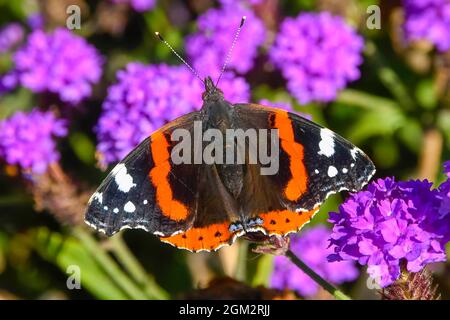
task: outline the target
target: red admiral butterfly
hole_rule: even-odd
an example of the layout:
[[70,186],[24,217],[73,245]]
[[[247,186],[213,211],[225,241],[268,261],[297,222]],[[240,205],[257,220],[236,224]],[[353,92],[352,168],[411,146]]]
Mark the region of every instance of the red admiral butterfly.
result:
[[[193,251],[216,250],[225,245],[230,245],[240,236],[251,238],[258,235],[285,235],[299,230],[308,223],[328,196],[343,190],[358,191],[368,182],[375,172],[374,164],[360,149],[335,133],[293,113],[256,104],[232,104],[224,100],[222,93],[208,76],[205,80],[205,91],[201,110],[187,114],[167,124],[152,134],[135,148],[130,154],[113,169],[90,199],[86,215],[86,223],[110,236],[124,228],[141,228],[158,236],[161,240],[177,247]],[[195,124],[201,121],[201,134],[213,129],[226,133],[229,129],[245,131],[255,129],[267,134],[266,141],[275,141],[279,147],[277,151],[278,171],[273,174],[263,175],[261,169],[265,164],[259,159],[255,162],[250,161],[250,151],[244,151],[243,162],[224,163],[220,161],[195,163],[174,161],[172,156],[178,142],[173,139],[173,133],[182,128],[191,136],[195,135]],[[235,139],[226,143],[223,148],[239,149],[243,142]],[[200,148],[193,147],[190,155],[202,154],[208,146],[203,142]],[[243,146],[250,147],[251,141],[246,141]],[[256,144],[262,140],[258,136]]]

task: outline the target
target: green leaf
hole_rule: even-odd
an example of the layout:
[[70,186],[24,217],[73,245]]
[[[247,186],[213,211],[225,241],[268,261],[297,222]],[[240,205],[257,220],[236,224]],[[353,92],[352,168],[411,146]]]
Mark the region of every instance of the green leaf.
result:
[[395,131],[404,126],[406,118],[399,109],[389,108],[384,108],[380,106],[379,110],[375,110],[364,112],[351,128],[349,135],[350,140],[357,144],[358,144],[367,139],[374,136],[393,135]]
[[85,248],[73,236],[63,236],[62,234],[50,231],[46,228],[41,228],[36,232],[34,245],[37,252],[45,259],[54,263],[65,273],[68,267],[72,265],[78,266],[81,271],[81,282],[82,286],[91,292],[95,296],[100,299],[126,299],[128,298],[116,285],[99,266]]
[[445,136],[446,140],[447,146],[450,147],[450,110],[444,110],[440,111],[437,117],[437,126],[441,129]]
[[86,164],[91,165],[95,164],[95,146],[86,134],[79,132],[73,132],[69,137],[69,142],[72,148],[79,159]]
[[416,98],[420,105],[421,106],[426,109],[433,109],[437,106],[438,102],[438,98],[435,91],[434,82],[430,79],[425,79],[421,81],[420,81],[417,87],[415,92]]
[[20,88],[12,93],[0,98],[0,119],[6,118],[10,116],[14,113],[18,111],[26,111],[30,110],[34,105],[32,92],[24,88]]
[[421,147],[420,141],[422,141],[423,132],[422,128],[420,124],[416,119],[408,118],[405,123],[405,125],[399,128],[398,135],[399,139],[413,152],[418,153]]
[[398,146],[393,139],[383,138],[375,142],[373,149],[374,158],[375,162],[379,168],[390,168],[398,162],[399,158],[399,151]]

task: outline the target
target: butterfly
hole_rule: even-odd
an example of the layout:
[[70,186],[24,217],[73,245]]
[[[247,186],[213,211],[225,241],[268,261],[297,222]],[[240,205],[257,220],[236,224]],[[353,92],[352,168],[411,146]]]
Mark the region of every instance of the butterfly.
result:
[[[140,229],[153,233],[162,241],[193,252],[217,250],[225,245],[230,245],[239,237],[257,238],[253,235],[282,236],[298,231],[309,222],[325,200],[332,194],[345,190],[358,191],[371,179],[375,172],[375,166],[364,152],[339,135],[294,113],[257,104],[232,104],[224,99],[222,92],[208,76],[204,82],[203,106],[200,110],[182,116],[160,128],[142,142],[114,167],[90,199],[85,218],[86,223],[109,236],[125,228]],[[239,132],[245,136],[228,138],[230,132]],[[265,142],[267,152],[259,153]],[[221,133],[227,137],[219,139]],[[230,159],[223,159],[231,153]]]

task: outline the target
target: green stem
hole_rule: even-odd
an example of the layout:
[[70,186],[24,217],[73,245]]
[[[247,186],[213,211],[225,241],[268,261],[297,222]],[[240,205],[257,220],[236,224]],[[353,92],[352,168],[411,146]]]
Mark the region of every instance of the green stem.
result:
[[248,241],[241,241],[239,244],[239,248],[237,266],[235,272],[235,279],[242,281],[246,281],[246,277],[247,267],[246,269],[247,264],[248,248]]
[[138,284],[141,285],[144,290],[149,297],[155,299],[164,300],[169,298],[168,293],[157,284],[153,277],[147,274],[147,273],[128,247],[120,234],[118,234],[110,239],[111,247],[114,254],[115,254],[119,261]]
[[324,279],[314,271],[310,268],[302,261],[289,249],[286,253],[286,257],[288,257],[292,262],[317,283],[321,286],[328,292],[333,295],[336,299],[341,300],[351,300],[351,298],[335,287]]
[[90,252],[92,256],[112,279],[121,287],[123,291],[127,293],[132,299],[143,300],[147,299],[147,297],[126,274],[122,272],[116,263],[98,244],[91,234],[87,232],[80,227],[78,227],[73,230],[73,234],[77,237],[86,248]]
[[415,103],[407,89],[400,78],[392,68],[388,66],[388,64],[385,60],[381,55],[374,42],[368,41],[366,44],[366,48],[365,53],[367,57],[371,58],[375,66],[376,71],[378,76],[380,80],[383,84],[391,93],[404,108],[409,111],[415,108]]

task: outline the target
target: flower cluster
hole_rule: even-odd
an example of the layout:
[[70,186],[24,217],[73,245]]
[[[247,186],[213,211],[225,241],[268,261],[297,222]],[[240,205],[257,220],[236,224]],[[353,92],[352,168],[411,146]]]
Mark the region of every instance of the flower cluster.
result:
[[[103,164],[107,164],[121,159],[140,142],[154,131],[166,123],[182,115],[200,108],[202,104],[202,93],[204,89],[201,82],[184,66],[150,65],[145,65],[137,63],[130,63],[125,70],[118,71],[117,78],[117,83],[110,87],[105,101],[103,105],[103,112],[97,126],[97,135],[99,142],[98,149],[102,157]],[[225,97],[231,101],[247,101],[249,94],[249,88],[246,82],[242,79],[225,74],[220,86],[224,93]]]
[[18,23],[11,23],[7,25],[0,29],[0,54],[3,53],[7,52],[22,41],[24,37],[24,28]]
[[85,39],[72,33],[66,29],[60,28],[47,35],[43,30],[35,30],[28,38],[26,44],[17,51],[14,56],[15,69],[8,75],[16,78],[16,82],[34,92],[38,93],[47,91],[53,93],[58,94],[62,101],[72,104],[77,104],[85,98],[91,96],[92,85],[99,81],[102,73],[102,59],[95,48],[87,43]]
[[359,66],[362,62],[363,39],[350,27],[344,21],[341,17],[333,16],[325,11],[321,13],[303,13],[295,18],[287,18],[282,24],[274,45],[270,52],[271,61],[281,70],[283,75],[287,80],[287,87],[289,91],[302,105],[314,101],[320,101],[327,102],[333,100],[336,96],[338,91],[344,88],[348,82],[358,79],[360,75]]
[[66,125],[63,120],[56,119],[53,113],[49,112],[43,112],[34,110],[29,113],[18,112],[8,119],[4,120],[0,122],[0,158],[4,159],[9,165],[17,165],[26,170],[30,170],[36,174],[41,174],[45,172],[48,165],[58,160],[59,156],[54,141],[54,137],[64,137],[67,133]]
[[419,40],[426,39],[435,45],[439,51],[443,52],[450,49],[450,2],[447,0],[403,0],[405,15],[405,22],[404,27],[406,38],[409,40]]
[[[323,277],[323,278],[336,284],[340,284],[347,281],[353,281],[358,277],[359,273],[353,262],[347,261],[329,263],[326,258],[332,251],[328,246],[327,240],[331,233],[329,229],[324,226],[318,226],[303,232],[301,236],[291,236],[291,244],[290,249],[311,268]],[[283,256],[275,256],[274,269],[271,279],[271,286],[280,289],[290,289],[295,290],[303,296],[310,297],[316,295],[319,288],[317,283],[299,269],[287,258]]]
[[404,261],[409,272],[419,272],[426,264],[446,260],[444,245],[449,232],[450,222],[448,213],[438,214],[442,199],[441,193],[436,189],[431,189],[432,182],[414,180],[402,182],[397,182],[392,178],[384,178],[372,183],[368,186],[367,190],[352,194],[339,208],[339,212],[330,213],[330,222],[334,223],[333,233],[331,237],[330,244],[334,252],[329,257],[329,261],[355,260],[364,265],[368,265],[368,273],[383,287],[391,285],[399,276]]
[[144,12],[153,9],[156,3],[156,0],[112,0],[113,3],[118,4],[127,4],[131,6],[135,11],[140,12]]
[[198,32],[188,37],[186,44],[186,52],[195,69],[203,76],[209,75],[216,79],[226,58],[234,37],[236,31],[243,16],[247,17],[245,26],[242,28],[239,39],[236,43],[228,64],[229,68],[239,73],[245,73],[253,67],[254,60],[257,54],[258,48],[265,40],[265,31],[263,23],[257,18],[253,12],[241,5],[233,5],[229,4],[219,8],[214,8],[209,10],[204,14],[198,18]]

